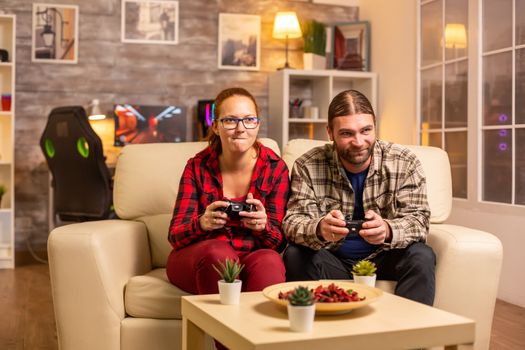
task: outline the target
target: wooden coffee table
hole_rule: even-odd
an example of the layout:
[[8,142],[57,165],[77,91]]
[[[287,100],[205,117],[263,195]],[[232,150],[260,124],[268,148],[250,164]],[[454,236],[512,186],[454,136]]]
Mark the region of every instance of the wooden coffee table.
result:
[[444,345],[448,349],[456,349],[459,344],[473,344],[475,337],[475,321],[387,293],[371,304],[345,314],[316,316],[313,331],[309,333],[298,333],[290,331],[286,308],[272,303],[259,292],[242,293],[239,305],[220,305],[218,294],[208,295],[186,296],[182,297],[183,337],[183,350],[204,349],[204,334],[208,334],[232,350],[254,349],[291,350],[324,349],[328,350],[345,349],[410,349]]

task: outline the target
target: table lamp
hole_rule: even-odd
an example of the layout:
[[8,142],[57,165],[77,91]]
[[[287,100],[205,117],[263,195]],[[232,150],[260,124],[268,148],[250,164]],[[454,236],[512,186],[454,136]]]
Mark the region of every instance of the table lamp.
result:
[[286,61],[284,67],[279,69],[290,68],[288,61],[288,38],[300,38],[302,35],[301,29],[295,12],[277,12],[275,16],[273,31],[273,38],[278,39],[285,39]]
[[445,29],[445,48],[451,48],[458,49],[467,47],[467,40],[466,29],[464,24],[454,23],[447,23]]
[[100,103],[98,99],[93,99],[90,103],[89,102],[87,114],[88,112],[88,119],[91,120],[98,120],[105,119],[106,115],[101,113],[100,107]]

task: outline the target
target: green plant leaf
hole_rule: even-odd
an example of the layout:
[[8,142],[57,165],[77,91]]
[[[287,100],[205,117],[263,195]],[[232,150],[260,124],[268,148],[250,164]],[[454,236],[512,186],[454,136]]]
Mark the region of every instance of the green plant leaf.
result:
[[304,52],[307,53],[313,53],[318,55],[325,56],[326,52],[326,33],[325,24],[321,23],[314,20],[311,20],[306,22],[303,26]]
[[218,267],[212,264],[212,266],[219,275],[225,282],[229,283],[233,283],[237,278],[243,269],[245,265],[240,264],[238,260],[233,260],[226,257],[224,263],[219,260],[217,261]]
[[361,276],[373,276],[375,273],[377,269],[375,263],[372,262],[368,260],[361,260],[355,264],[352,268],[352,272],[354,275]]

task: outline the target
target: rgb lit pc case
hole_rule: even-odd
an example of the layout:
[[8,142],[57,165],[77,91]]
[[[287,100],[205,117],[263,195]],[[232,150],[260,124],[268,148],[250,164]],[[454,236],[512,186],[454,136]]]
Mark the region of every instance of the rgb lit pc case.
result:
[[199,100],[197,108],[197,116],[199,128],[199,139],[202,139],[206,137],[209,128],[213,122],[215,105],[213,100]]

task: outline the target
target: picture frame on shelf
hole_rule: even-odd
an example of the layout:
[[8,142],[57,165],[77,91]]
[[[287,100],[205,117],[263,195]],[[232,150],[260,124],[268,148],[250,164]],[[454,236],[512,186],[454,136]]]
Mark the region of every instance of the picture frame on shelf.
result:
[[78,61],[78,27],[79,7],[75,5],[52,4],[34,3],[32,13],[32,62],[59,63],[65,63],[76,64]]
[[218,69],[248,70],[260,70],[260,51],[261,29],[261,17],[258,15],[219,13],[219,19],[218,42]]
[[179,1],[151,0],[122,0],[121,7],[121,41],[125,43],[160,44],[164,44],[173,45],[178,44],[179,38]]
[[332,31],[332,55],[331,64],[332,68],[343,70],[366,71],[370,71],[370,23],[367,21],[358,21],[345,23],[335,24]]

